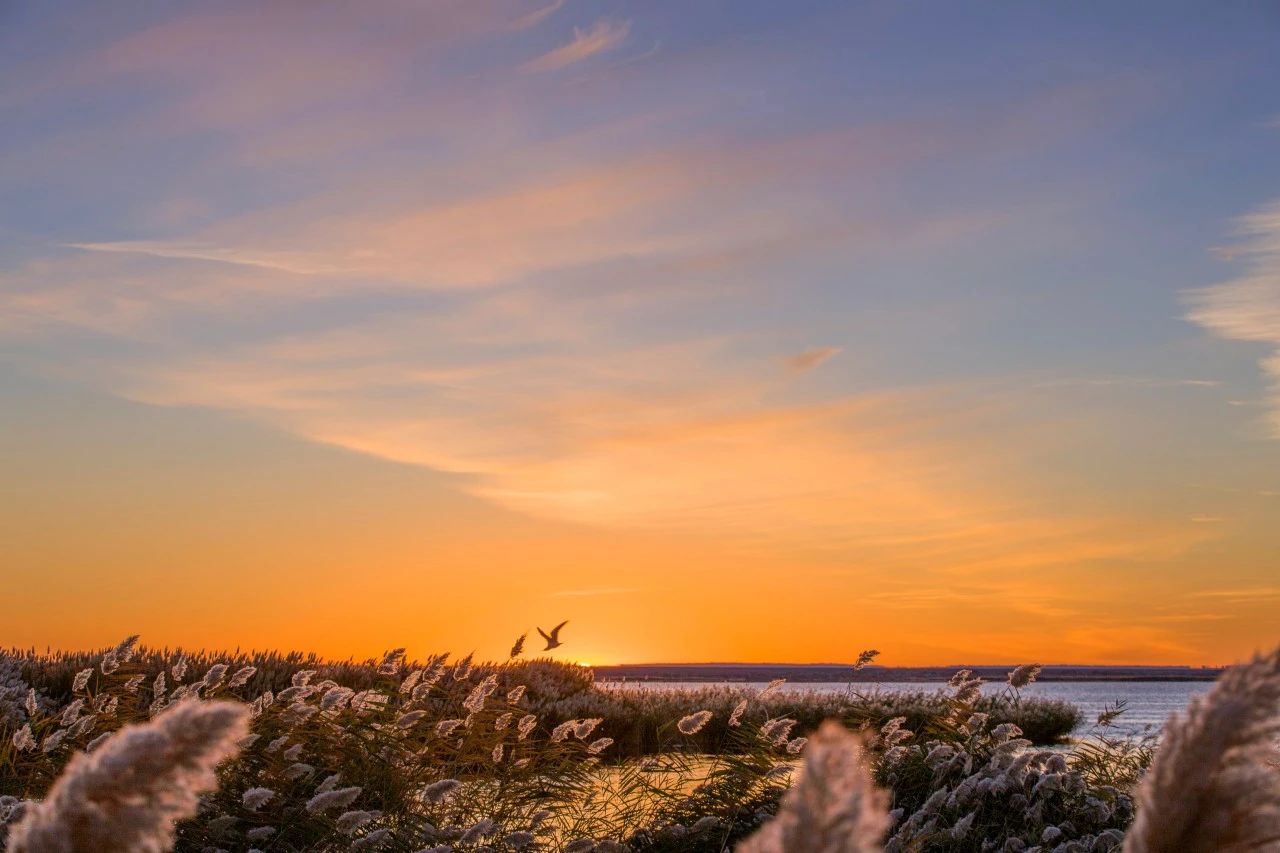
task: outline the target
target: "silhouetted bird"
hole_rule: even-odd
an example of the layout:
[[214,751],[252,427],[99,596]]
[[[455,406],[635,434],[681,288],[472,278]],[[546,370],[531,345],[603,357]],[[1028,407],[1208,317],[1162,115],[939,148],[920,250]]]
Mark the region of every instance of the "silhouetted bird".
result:
[[559,631],[566,625],[568,620],[566,620],[555,627],[550,633],[544,632],[541,628],[537,628],[539,634],[546,640],[547,644],[543,651],[549,651],[562,645],[559,639]]

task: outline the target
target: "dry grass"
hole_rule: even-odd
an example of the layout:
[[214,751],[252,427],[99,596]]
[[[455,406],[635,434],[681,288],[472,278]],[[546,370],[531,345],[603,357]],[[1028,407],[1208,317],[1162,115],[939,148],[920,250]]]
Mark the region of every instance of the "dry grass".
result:
[[[440,656],[412,663],[398,650],[377,661],[330,663],[295,655],[227,655],[139,650],[130,642],[114,650],[66,655],[10,654],[0,661],[0,833],[14,826],[11,849],[112,849],[110,845],[32,843],[33,838],[66,838],[54,816],[78,814],[75,806],[116,799],[152,816],[146,849],[213,850],[550,850],[723,851],[754,837],[743,849],[837,851],[1118,850],[1135,812],[1132,790],[1150,760],[1151,746],[1098,735],[1074,753],[1037,749],[1001,711],[1029,712],[1036,704],[1012,694],[1002,703],[980,697],[976,680],[961,672],[947,693],[825,696],[776,690],[761,694],[712,688],[681,693],[597,689],[586,671],[545,661],[477,665]],[[1260,733],[1275,732],[1275,707],[1253,701],[1276,691],[1276,666],[1258,665],[1230,676],[1178,724],[1144,787],[1142,816],[1128,844],[1143,853],[1210,846],[1175,847],[1210,825],[1237,827],[1229,839],[1274,843],[1275,771],[1262,757]],[[158,734],[178,725],[202,742],[183,716],[222,706],[246,709],[252,734],[238,741],[239,755],[220,764],[213,793],[166,799],[155,786],[192,792],[209,787],[208,769],[226,750],[194,750],[207,760],[184,765]],[[806,724],[823,716],[840,717],[857,736],[831,724],[807,745]],[[797,787],[784,799],[802,755],[806,762]],[[1011,691],[1035,673],[1024,669],[1011,676]],[[1171,807],[1183,822],[1159,816]],[[620,761],[627,752],[650,757]],[[1234,735],[1219,732],[1232,719]]]

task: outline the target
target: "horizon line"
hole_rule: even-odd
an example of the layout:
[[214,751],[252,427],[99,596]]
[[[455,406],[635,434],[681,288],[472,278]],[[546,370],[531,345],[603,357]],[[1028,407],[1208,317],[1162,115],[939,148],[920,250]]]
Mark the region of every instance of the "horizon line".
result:
[[[828,662],[800,663],[778,662],[706,661],[700,662],[595,663],[591,663],[588,668],[621,667],[704,666],[779,667],[828,667],[853,669],[854,663]],[[1042,668],[1059,667],[1084,667],[1103,669],[1145,668],[1150,669],[1226,669],[1232,664],[1103,664],[1060,662],[1039,664]],[[1024,664],[1012,663],[941,663],[905,665],[868,664],[856,671],[872,670],[958,668],[1014,668]]]

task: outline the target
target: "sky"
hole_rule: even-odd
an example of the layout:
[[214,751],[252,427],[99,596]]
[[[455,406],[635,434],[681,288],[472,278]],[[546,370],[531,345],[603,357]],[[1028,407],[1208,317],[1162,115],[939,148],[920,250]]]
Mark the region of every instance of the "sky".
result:
[[518,634],[569,619],[558,656],[591,663],[677,661],[847,661],[874,646],[889,665],[1022,662],[1222,664],[1275,645],[1280,606],[1280,13],[1274,3],[948,4],[731,0],[422,0],[112,3],[13,0],[0,5],[0,557],[8,601],[0,645],[103,646],[135,631],[153,645],[304,649],[345,658],[399,646],[501,657]]

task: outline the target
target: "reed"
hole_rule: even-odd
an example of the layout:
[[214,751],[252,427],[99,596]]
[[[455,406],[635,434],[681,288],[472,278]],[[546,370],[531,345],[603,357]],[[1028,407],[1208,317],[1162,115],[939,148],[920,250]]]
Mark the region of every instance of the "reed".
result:
[[[985,697],[971,673],[958,673],[947,690],[925,695],[876,693],[821,696],[774,685],[764,690],[631,691],[595,685],[588,671],[543,660],[485,663],[439,655],[413,662],[399,649],[370,661],[325,662],[309,656],[143,649],[132,638],[110,650],[51,655],[15,651],[0,657],[0,832],[10,850],[267,850],[503,851],[526,850],[743,851],[1082,851],[1264,850],[1278,841],[1275,749],[1280,660],[1276,653],[1225,675],[1217,687],[1172,724],[1164,745],[1109,736],[1118,708],[1107,711],[1086,740],[1068,750],[1037,748],[1010,715],[1044,713],[1030,697],[1016,695],[1035,677],[1034,665],[1013,670],[1005,696]],[[129,841],[124,847],[101,844],[104,832]]]

